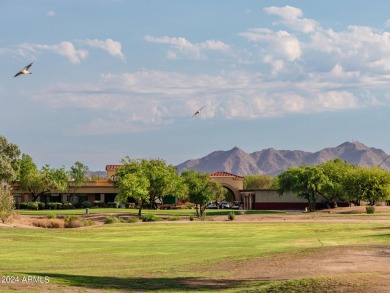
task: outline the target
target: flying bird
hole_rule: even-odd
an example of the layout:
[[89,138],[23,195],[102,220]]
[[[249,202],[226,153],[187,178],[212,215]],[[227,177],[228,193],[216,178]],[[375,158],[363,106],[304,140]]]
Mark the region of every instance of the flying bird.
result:
[[27,70],[32,66],[33,63],[31,63],[25,67],[16,74],[15,75],[14,77],[17,77],[18,75],[25,74],[30,74],[32,73]]
[[204,108],[206,107],[204,106],[202,107],[195,112],[192,116],[193,117],[199,114],[200,114],[200,113],[203,109]]

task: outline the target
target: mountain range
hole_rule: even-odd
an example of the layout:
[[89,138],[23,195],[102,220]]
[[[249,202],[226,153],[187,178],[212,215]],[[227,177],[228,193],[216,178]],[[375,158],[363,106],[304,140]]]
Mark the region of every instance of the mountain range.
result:
[[242,176],[253,174],[260,174],[277,175],[292,166],[309,165],[315,165],[338,158],[355,165],[372,167],[380,165],[383,169],[390,170],[390,159],[386,160],[389,156],[383,150],[365,146],[360,142],[356,141],[354,142],[345,142],[336,147],[328,147],[316,152],[310,152],[299,150],[277,150],[273,148],[269,148],[251,153],[247,153],[238,147],[235,147],[227,151],[215,151],[202,158],[189,160],[176,166],[179,172],[193,169],[202,172],[206,172],[223,171]]

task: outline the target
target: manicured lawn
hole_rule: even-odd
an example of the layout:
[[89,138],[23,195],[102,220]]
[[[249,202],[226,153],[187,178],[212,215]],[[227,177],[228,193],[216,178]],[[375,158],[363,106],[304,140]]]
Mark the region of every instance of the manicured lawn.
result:
[[[0,228],[1,247],[0,252],[0,271],[3,276],[24,276],[29,275],[50,277],[50,283],[31,286],[26,290],[21,283],[18,289],[38,292],[57,285],[53,292],[66,286],[70,291],[73,286],[80,286],[86,289],[108,289],[118,292],[132,292],[138,290],[166,292],[185,292],[203,290],[207,292],[215,292],[238,291],[244,288],[251,289],[248,282],[240,281],[217,285],[219,278],[230,275],[229,267],[223,265],[227,260],[237,262],[242,260],[267,256],[284,252],[333,246],[379,244],[389,244],[390,236],[388,230],[382,229],[384,225],[379,223],[275,223],[201,222],[165,223],[151,223],[119,224],[73,229],[50,229]],[[196,287],[197,281],[208,278],[215,279],[214,285],[202,284]]]

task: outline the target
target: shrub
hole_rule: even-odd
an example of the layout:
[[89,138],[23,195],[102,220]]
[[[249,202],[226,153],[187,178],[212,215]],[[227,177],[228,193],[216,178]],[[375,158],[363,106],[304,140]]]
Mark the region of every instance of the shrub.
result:
[[39,209],[39,205],[38,202],[27,202],[27,204],[26,208],[30,210],[37,210]]
[[129,222],[127,223],[135,223],[139,221],[139,218],[137,217],[129,217],[127,221]]
[[71,215],[64,218],[64,227],[67,228],[76,228],[81,227],[94,225],[96,223],[88,219],[81,218],[80,216]]
[[62,203],[55,202],[51,202],[47,204],[47,208],[51,210],[55,210],[60,209],[64,206],[63,205]]
[[93,206],[99,208],[104,207],[105,204],[104,201],[96,200],[93,202]]
[[149,214],[142,217],[142,222],[147,222],[162,221],[162,218],[156,217],[156,216],[152,214]]
[[66,216],[64,222],[64,227],[67,228],[75,228],[82,227],[84,226],[80,216]]
[[73,208],[73,204],[70,202],[65,202],[67,203],[63,203],[63,209],[72,209]]
[[235,220],[236,215],[235,214],[232,210],[230,213],[229,211],[228,218],[228,219],[232,221]]
[[81,204],[82,207],[85,208],[90,208],[91,206],[91,202],[87,201],[83,201]]
[[27,209],[28,207],[28,203],[26,202],[22,202],[20,203],[19,204],[19,209]]
[[59,219],[40,219],[33,221],[33,223],[32,224],[37,227],[48,228],[63,228],[64,226],[64,222]]
[[366,213],[369,214],[374,214],[375,212],[375,206],[366,206]]
[[47,218],[50,219],[57,218],[57,215],[53,213],[51,213],[47,215]]
[[104,223],[106,224],[119,223],[123,223],[124,221],[124,219],[117,217],[112,216],[109,216],[105,217]]
[[189,218],[190,221],[194,221],[194,215],[190,215]]
[[80,216],[70,215],[71,216],[66,216],[64,219],[64,227],[67,228],[71,228],[71,226],[72,222],[80,219]]
[[95,222],[93,220],[89,219],[83,219],[83,222],[84,226],[91,226],[95,225]]
[[64,226],[64,222],[59,219],[51,219],[50,222],[52,227],[50,228],[63,228]]
[[37,202],[38,206],[38,209],[41,210],[45,209],[46,208],[46,204],[42,202]]
[[168,218],[168,221],[178,221],[182,219],[178,216],[172,216]]
[[118,208],[119,207],[119,203],[117,202],[108,202],[107,205],[108,208]]

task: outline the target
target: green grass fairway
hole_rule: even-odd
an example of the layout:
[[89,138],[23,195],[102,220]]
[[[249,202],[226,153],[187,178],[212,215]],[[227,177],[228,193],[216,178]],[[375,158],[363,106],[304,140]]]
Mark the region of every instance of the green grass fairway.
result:
[[[237,263],[243,260],[267,256],[285,252],[316,248],[320,249],[331,246],[346,246],[376,244],[389,244],[390,234],[386,225],[378,223],[258,223],[220,222],[196,222],[166,223],[151,223],[119,224],[73,229],[52,229],[0,228],[0,271],[2,276],[46,276],[50,278],[50,284],[0,284],[0,290],[11,290],[15,289],[27,292],[60,292],[65,289],[72,293],[73,288],[82,287],[80,292],[109,291],[122,292],[147,291],[170,292],[193,292],[201,290],[208,292],[234,292],[251,289],[251,282],[241,280],[217,283],[220,278],[230,275],[230,267],[222,265],[228,260]],[[213,285],[201,281],[209,278],[214,279]]]

